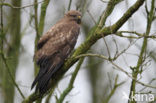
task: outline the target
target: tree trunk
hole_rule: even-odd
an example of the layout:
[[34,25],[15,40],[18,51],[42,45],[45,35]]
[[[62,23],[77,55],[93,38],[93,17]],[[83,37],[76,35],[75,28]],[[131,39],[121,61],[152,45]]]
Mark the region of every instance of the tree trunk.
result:
[[[4,45],[7,47],[2,50],[5,52],[3,52],[6,57],[7,57],[7,61],[6,61],[9,66],[9,68],[13,77],[15,78],[16,69],[18,64],[19,52],[20,45],[21,39],[20,31],[21,27],[20,18],[20,9],[15,9],[11,8],[10,13],[10,20],[8,20],[10,25],[9,26],[10,30],[8,31],[11,32],[4,37],[9,37],[9,41],[8,39],[9,45]],[[7,70],[4,64],[2,63],[5,63],[1,60],[0,70],[1,76],[2,93],[4,97],[4,103],[13,103],[14,99],[14,85],[10,78],[10,75],[9,75]],[[21,5],[21,0],[12,0],[11,3],[13,6],[20,7]]]

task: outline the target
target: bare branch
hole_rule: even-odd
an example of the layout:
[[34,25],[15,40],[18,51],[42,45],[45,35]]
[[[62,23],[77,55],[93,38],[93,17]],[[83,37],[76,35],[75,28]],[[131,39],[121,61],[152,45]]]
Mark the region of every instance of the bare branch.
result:
[[119,66],[112,61],[107,57],[103,55],[98,54],[94,54],[89,53],[85,54],[82,54],[76,57],[76,58],[87,57],[87,56],[94,57],[98,57],[104,59],[108,61],[117,68],[121,71],[123,72],[129,77],[138,83],[144,86],[152,88],[156,88],[155,86],[149,85],[139,81],[135,78],[132,77],[129,73]]
[[119,53],[114,56],[115,57],[111,59],[113,60],[116,60],[119,56],[126,52],[132,45],[136,43],[137,40],[133,41],[135,42],[130,43],[127,47],[128,48],[126,48]]
[[118,74],[115,79],[115,81],[113,89],[112,88],[111,92],[106,100],[107,101],[102,102],[105,103],[109,103],[109,101],[115,92],[118,87],[125,83],[125,81],[121,82],[122,83],[117,83],[118,79]]
[[88,9],[87,10],[87,11],[92,20],[93,20],[94,24],[96,24],[96,22],[94,18]]
[[80,68],[80,67],[82,64],[84,60],[84,58],[83,58],[81,59],[80,59],[75,70],[72,75],[71,80],[70,78],[70,82],[68,86],[63,92],[60,96],[60,97],[57,102],[58,103],[63,103],[63,101],[69,92],[72,90],[74,82]]
[[99,26],[99,28],[103,28],[103,27],[105,24],[106,20],[110,14],[111,14],[114,9],[115,6],[123,0],[109,0],[106,10],[104,11],[99,22],[98,28]]
[[106,46],[108,55],[109,55],[109,58],[111,58],[110,51],[107,43],[104,37],[103,38],[104,42]]

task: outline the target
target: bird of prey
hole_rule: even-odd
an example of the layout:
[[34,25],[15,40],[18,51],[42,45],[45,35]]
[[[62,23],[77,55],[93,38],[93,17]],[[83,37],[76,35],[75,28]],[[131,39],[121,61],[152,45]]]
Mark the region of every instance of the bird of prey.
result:
[[36,91],[40,91],[38,92],[42,94],[45,93],[47,90],[47,86],[50,81],[50,80],[55,73],[59,70],[64,63],[65,59],[69,56],[75,45],[79,34],[80,29],[81,17],[81,13],[75,10],[71,10],[66,13],[63,18],[56,23],[49,31],[42,36],[38,42],[37,47],[37,51],[35,52],[34,59],[36,63],[40,68],[39,72],[36,77],[32,84],[31,88],[33,88],[36,84]]

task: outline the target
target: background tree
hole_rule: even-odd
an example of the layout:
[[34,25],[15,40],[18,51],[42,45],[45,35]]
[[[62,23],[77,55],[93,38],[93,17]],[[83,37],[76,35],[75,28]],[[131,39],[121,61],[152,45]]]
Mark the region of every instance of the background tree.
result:
[[[7,8],[2,6],[4,5],[1,5],[1,51],[0,66],[1,86],[2,93],[4,100],[5,103],[12,103],[10,102],[14,101],[14,84],[12,80],[11,82],[11,78],[15,78],[16,69],[18,64],[19,52],[20,45],[21,39],[21,32],[20,34],[21,27],[20,18],[21,16],[20,9],[10,9],[4,10]],[[18,1],[18,2],[15,0],[13,0],[9,3],[12,5],[19,7],[21,6],[21,0]],[[2,56],[8,57],[9,58],[2,59]],[[5,62],[6,62],[8,66],[12,68],[10,68],[6,67]],[[3,0],[1,0],[1,3],[6,2]],[[8,23],[7,20],[9,19],[10,19]],[[8,73],[9,72],[11,73]]]

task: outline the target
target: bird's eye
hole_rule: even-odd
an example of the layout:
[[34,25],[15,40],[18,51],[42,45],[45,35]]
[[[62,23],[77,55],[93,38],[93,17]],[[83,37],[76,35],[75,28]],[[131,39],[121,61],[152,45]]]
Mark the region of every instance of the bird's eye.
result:
[[69,15],[75,18],[76,17],[78,16],[75,15]]

